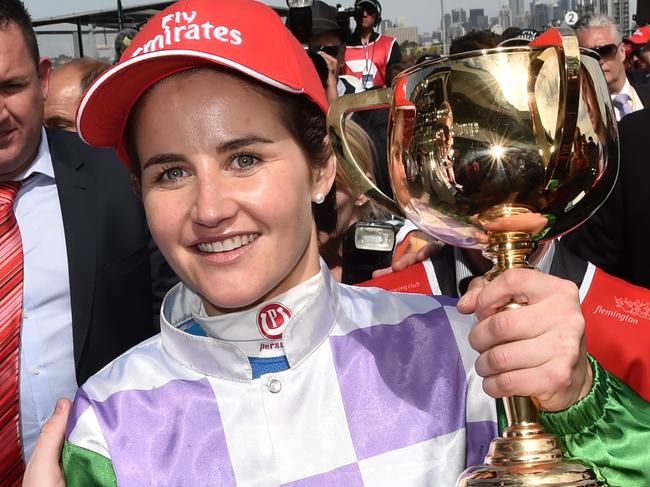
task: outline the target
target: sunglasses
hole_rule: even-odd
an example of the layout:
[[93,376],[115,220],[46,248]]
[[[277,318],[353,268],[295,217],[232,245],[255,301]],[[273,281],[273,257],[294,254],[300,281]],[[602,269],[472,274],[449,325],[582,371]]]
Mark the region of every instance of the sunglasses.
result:
[[359,19],[363,17],[364,12],[369,15],[375,15],[379,12],[374,7],[370,6],[363,5],[361,6],[357,6],[357,8],[355,18]]
[[315,51],[321,51],[330,56],[334,57],[338,57],[339,54],[342,46],[338,45],[322,45],[314,48]]
[[594,51],[600,56],[602,60],[609,60],[613,59],[616,55],[619,48],[620,44],[606,44],[606,45],[594,47],[591,49]]

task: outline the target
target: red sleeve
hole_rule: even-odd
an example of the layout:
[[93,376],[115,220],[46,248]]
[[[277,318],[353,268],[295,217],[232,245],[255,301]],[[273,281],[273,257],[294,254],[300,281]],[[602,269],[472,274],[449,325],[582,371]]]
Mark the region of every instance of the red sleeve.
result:
[[586,324],[586,349],[608,370],[622,380],[648,401],[650,398],[650,290],[630,284],[623,280],[607,274],[597,268],[587,294],[582,303],[582,309]]

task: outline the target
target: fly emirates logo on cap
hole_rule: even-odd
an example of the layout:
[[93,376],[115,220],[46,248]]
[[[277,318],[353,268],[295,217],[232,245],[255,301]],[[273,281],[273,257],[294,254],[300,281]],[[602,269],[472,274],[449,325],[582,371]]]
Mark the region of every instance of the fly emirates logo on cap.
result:
[[162,32],[154,36],[139,47],[131,55],[132,57],[169,48],[173,49],[175,45],[180,44],[187,48],[187,41],[217,41],[237,45],[241,45],[243,41],[241,31],[236,29],[221,25],[215,25],[209,21],[203,22],[197,21],[197,12],[195,10],[188,12],[183,11],[168,14],[161,17],[161,26]]

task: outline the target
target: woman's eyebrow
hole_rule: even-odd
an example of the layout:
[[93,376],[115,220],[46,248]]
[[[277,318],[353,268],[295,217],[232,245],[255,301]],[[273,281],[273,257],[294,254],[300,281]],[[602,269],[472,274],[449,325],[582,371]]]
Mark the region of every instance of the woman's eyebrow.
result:
[[175,153],[160,153],[162,154],[157,154],[151,157],[144,162],[142,166],[143,170],[151,166],[169,163],[173,163],[187,160],[183,155]]
[[221,153],[226,152],[234,151],[251,145],[258,144],[269,144],[274,142],[273,140],[262,137],[254,136],[247,136],[229,140],[217,145],[216,150]]

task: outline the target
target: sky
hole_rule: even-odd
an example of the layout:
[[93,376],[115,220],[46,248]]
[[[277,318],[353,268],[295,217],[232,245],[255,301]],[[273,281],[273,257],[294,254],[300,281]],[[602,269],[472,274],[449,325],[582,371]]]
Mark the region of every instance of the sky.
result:
[[[507,5],[508,0],[381,0],[383,11],[383,18],[395,21],[398,16],[407,18],[409,24],[417,26],[420,33],[439,29],[440,21],[441,1],[444,2],[444,12],[450,12],[452,8],[484,8],[487,16],[495,16],[502,3]],[[75,12],[84,12],[108,8],[115,8],[116,0],[24,0],[34,19],[40,19],[48,17],[54,17]],[[136,6],[154,2],[145,0],[122,0],[123,7]],[[353,5],[353,0],[324,0],[331,4],[341,3],[343,7],[349,7]],[[269,4],[275,6],[286,6],[285,0],[265,0]],[[636,10],[636,0],[629,0],[631,13]],[[536,0],[541,1],[554,2],[550,0]],[[54,54],[45,52],[46,56]],[[529,0],[524,0],[527,4]]]

